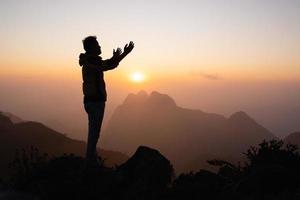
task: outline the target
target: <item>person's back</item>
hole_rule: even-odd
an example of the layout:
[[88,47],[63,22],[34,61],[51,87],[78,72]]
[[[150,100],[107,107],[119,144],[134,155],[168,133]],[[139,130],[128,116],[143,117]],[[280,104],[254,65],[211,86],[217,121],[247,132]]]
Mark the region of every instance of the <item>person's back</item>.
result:
[[[103,68],[103,63],[102,59],[98,55],[97,57],[86,55],[88,54],[81,54],[80,56],[80,60],[82,68],[82,75],[83,83],[82,87],[84,96],[84,102],[95,101],[105,101],[107,100],[107,96],[104,78],[104,74],[102,69],[100,68]],[[117,63],[115,63],[115,68],[117,65]],[[98,66],[102,66],[102,67],[96,67]],[[91,66],[94,65],[96,66]]]
[[89,36],[83,40],[83,45],[86,52],[79,55],[79,63],[82,68],[82,73],[83,83],[82,87],[84,96],[84,108],[88,115],[88,134],[86,154],[86,160],[93,162],[98,160],[98,157],[96,147],[98,141],[102,123],[104,114],[105,107],[105,103],[107,100],[107,96],[105,83],[104,78],[104,71],[111,70],[117,67],[119,63],[134,47],[133,41],[128,45],[126,44],[124,48],[124,52],[122,53],[119,47],[116,52],[114,49],[112,58],[104,60],[99,56],[101,53],[101,48],[99,45],[95,36]]

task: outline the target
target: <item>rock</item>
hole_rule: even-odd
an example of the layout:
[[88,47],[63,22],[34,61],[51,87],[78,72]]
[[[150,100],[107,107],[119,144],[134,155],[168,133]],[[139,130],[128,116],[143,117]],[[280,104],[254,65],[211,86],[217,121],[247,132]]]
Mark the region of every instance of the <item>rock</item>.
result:
[[169,161],[158,151],[145,146],[140,146],[132,157],[126,162],[117,168],[117,172],[119,176],[121,176],[120,190],[124,192],[128,197],[132,198],[139,197],[149,194],[155,195],[155,193],[164,190],[171,181],[173,174],[173,168]]

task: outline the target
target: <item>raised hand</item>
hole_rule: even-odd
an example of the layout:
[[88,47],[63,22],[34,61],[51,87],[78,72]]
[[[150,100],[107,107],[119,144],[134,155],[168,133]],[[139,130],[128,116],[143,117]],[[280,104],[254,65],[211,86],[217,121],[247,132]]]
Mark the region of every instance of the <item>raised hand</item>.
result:
[[129,44],[130,45],[126,44],[124,47],[124,53],[128,54],[129,53],[131,52],[134,47],[134,44],[131,40]]
[[121,48],[117,48],[117,50],[113,49],[113,57],[119,57],[120,56],[122,52]]

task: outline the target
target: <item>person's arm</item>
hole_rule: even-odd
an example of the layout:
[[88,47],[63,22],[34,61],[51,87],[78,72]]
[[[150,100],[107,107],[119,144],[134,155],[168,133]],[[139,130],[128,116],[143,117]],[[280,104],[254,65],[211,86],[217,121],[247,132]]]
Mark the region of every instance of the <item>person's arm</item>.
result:
[[134,48],[134,44],[131,40],[130,43],[125,45],[123,53],[122,52],[122,51],[119,47],[116,52],[114,49],[112,58],[105,60],[104,59],[103,66],[103,71],[105,71],[113,69],[117,67],[120,61],[126,57],[132,50]]
[[120,61],[124,58],[131,52],[134,47],[134,43],[131,41],[130,43],[125,45],[123,54],[121,48],[117,48],[117,50],[113,50],[113,55],[110,59],[104,60],[101,59],[101,57],[88,57],[88,62],[89,62],[94,65],[98,68],[103,71],[106,71],[114,69],[118,66]]
[[111,70],[117,67],[119,63],[119,59],[118,59],[122,52],[120,48],[117,48],[116,52],[114,49],[113,52],[113,56],[109,59],[103,61],[102,66],[103,71]]
[[114,49],[112,58],[106,60],[102,60],[102,58],[98,56],[87,56],[87,57],[86,61],[91,64],[92,64],[91,67],[95,67],[98,70],[105,71],[113,69],[117,67],[119,63],[117,58],[119,57],[121,53],[121,49],[119,47],[116,52]]

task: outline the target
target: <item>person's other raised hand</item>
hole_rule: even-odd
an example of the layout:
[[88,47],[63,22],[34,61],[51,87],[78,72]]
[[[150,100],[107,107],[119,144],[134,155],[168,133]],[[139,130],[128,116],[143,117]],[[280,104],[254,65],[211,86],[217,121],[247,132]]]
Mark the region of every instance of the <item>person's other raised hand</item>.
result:
[[117,48],[117,50],[113,49],[113,56],[115,57],[119,57],[120,56],[122,52],[121,48]]
[[124,53],[128,53],[127,54],[131,52],[134,47],[134,45],[133,41],[130,41],[130,43],[125,45],[124,48]]

